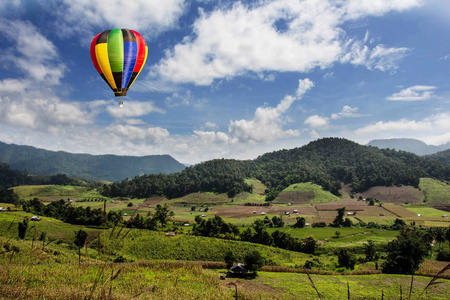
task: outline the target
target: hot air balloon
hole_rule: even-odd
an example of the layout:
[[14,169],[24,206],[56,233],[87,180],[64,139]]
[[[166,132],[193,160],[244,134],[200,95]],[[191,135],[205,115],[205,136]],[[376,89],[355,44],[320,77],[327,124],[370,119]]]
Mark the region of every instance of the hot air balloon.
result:
[[[144,39],[139,33],[133,30],[116,28],[111,30],[106,30],[96,35],[91,43],[90,51],[92,60],[97,71],[113,91],[116,97],[126,96],[127,92],[139,74],[145,64],[148,52],[148,48]],[[123,100],[119,100],[120,107],[123,107]]]

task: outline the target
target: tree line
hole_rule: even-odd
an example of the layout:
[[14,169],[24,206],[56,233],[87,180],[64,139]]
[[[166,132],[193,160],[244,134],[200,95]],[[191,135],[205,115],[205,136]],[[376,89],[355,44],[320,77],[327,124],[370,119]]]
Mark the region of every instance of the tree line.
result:
[[267,186],[266,195],[266,200],[270,201],[276,198],[280,192],[291,184],[305,182],[312,182],[322,186],[326,190],[336,195],[340,195],[341,183],[350,184],[354,193],[364,191],[375,186],[394,186],[407,185],[417,187],[421,177],[429,177],[444,180],[450,180],[450,166],[437,160],[421,157],[411,153],[360,145],[345,139],[335,138],[327,138],[312,142],[305,146],[289,150],[282,150],[265,154],[253,160],[240,161],[229,159],[217,159],[189,167],[178,173],[145,175],[103,186],[101,191],[104,196],[113,197],[133,197],[142,198],[154,196],[163,196],[169,198],[181,197],[193,192],[203,192],[226,193],[230,198],[241,192],[249,192],[253,187],[245,183],[245,178],[256,178]]

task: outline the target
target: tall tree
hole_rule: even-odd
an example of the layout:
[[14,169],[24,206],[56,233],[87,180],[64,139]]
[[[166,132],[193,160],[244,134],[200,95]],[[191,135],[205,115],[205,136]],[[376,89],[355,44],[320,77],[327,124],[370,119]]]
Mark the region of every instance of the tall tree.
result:
[[413,227],[411,228],[404,228],[402,230],[397,238],[388,243],[386,250],[388,254],[385,262],[382,266],[383,273],[412,274],[418,269],[428,253],[431,247],[423,233],[421,233],[417,228]]
[[77,230],[79,231],[75,231],[75,238],[74,242],[75,244],[78,248],[79,260],[79,265],[81,262],[81,249],[84,245],[88,236],[88,234],[85,230],[81,229]]

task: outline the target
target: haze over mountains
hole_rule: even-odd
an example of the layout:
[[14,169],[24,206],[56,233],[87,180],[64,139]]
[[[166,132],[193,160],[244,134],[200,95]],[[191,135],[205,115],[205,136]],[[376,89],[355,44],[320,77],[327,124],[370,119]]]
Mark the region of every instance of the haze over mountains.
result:
[[[378,150],[343,139],[333,138],[329,138],[316,141],[302,147],[289,150],[283,150],[267,153],[252,161],[236,161],[227,167],[226,177],[244,165],[246,170],[265,170],[266,180],[273,181],[273,176],[283,178],[289,175],[302,174],[302,181],[314,181],[331,190],[332,180],[350,181],[356,186],[358,181],[353,176],[362,178],[360,174],[356,176],[355,166],[359,165],[358,170],[363,170],[370,180],[363,180],[359,184],[372,185],[375,177],[384,178],[376,180],[381,185],[387,184],[382,180],[389,177],[393,177],[392,182],[396,182],[401,177],[408,174],[419,172],[412,170],[419,159],[421,165],[420,169],[429,167],[430,162],[412,156],[406,161],[389,161],[393,156],[397,156],[389,150]],[[30,175],[51,175],[64,174],[68,176],[94,180],[118,181],[146,174],[168,174],[182,172],[186,167],[169,155],[129,156],[76,154],[60,151],[51,151],[28,146],[22,146],[0,142],[0,161],[9,164],[12,169],[22,171],[26,170]],[[401,150],[414,153],[436,153],[426,157],[449,164],[450,159],[450,150],[437,152],[446,145],[438,147],[428,145],[420,141],[411,139],[392,139],[390,140],[374,140],[368,144],[372,146]],[[385,169],[390,169],[394,164],[399,169],[406,168],[402,175],[396,174],[377,174],[376,168],[365,170],[370,166],[377,165],[378,167],[387,163]],[[216,164],[211,161],[208,171],[216,177],[222,172],[215,172]],[[245,171],[246,176],[257,177],[262,174]],[[282,176],[272,174],[277,170],[283,170],[287,173]],[[334,162],[329,167],[322,166],[324,162],[330,160]],[[407,184],[408,180],[402,178],[399,183]],[[281,182],[272,182],[271,185],[278,186]],[[357,153],[366,153],[358,158]],[[403,159],[404,155],[398,155]],[[337,177],[336,172],[341,174]],[[383,159],[378,158],[383,155]],[[297,167],[292,168],[293,164]]]
[[128,178],[132,178],[138,175],[157,173],[174,173],[182,170],[186,167],[169,155],[151,155],[139,157],[133,156],[102,155],[76,154],[60,151],[51,151],[28,146],[17,145],[0,142],[0,161],[9,164],[12,169],[19,170],[26,170],[29,174],[36,175],[49,175],[64,174],[70,176],[96,180],[118,181]]
[[413,153],[419,155],[427,155],[434,154],[438,152],[443,151],[450,149],[450,142],[437,146],[427,144],[422,141],[416,139],[402,138],[394,138],[390,139],[379,139],[373,140],[368,143],[369,146],[374,146],[380,148],[386,148],[405,151]]

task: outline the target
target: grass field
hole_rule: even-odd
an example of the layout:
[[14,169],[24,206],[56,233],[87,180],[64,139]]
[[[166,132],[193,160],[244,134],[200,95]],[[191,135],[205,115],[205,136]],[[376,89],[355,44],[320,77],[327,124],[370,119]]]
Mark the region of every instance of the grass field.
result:
[[334,195],[327,191],[324,191],[322,187],[318,185],[309,182],[307,183],[299,183],[291,185],[282,191],[279,195],[273,202],[278,204],[285,203],[299,204],[312,203],[324,203],[335,202],[341,200],[340,198]]
[[421,178],[420,180],[419,187],[422,191],[424,195],[424,201],[428,204],[450,204],[450,184],[447,182],[443,182],[429,178]]

